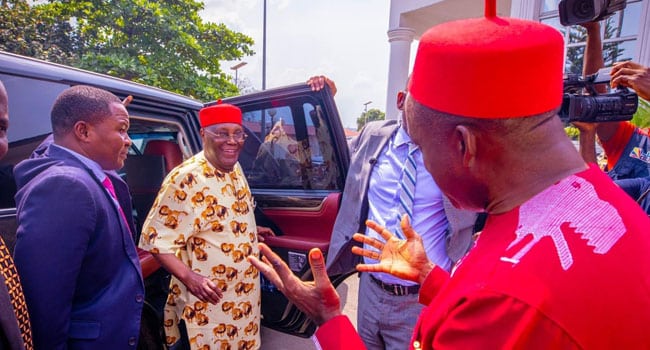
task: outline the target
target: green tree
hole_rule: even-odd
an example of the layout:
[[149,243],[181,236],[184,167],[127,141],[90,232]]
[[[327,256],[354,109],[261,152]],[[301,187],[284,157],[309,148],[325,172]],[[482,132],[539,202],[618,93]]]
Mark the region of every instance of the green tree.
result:
[[[565,30],[569,30],[569,43],[581,43],[581,45],[567,47],[567,56],[565,62],[565,72],[577,74],[582,74],[585,46],[587,35],[586,29],[579,25],[566,28]],[[608,42],[603,44],[603,58],[606,67],[612,66],[615,62],[631,59],[629,57],[624,57],[624,48],[620,46],[621,42]],[[620,28],[616,27],[616,23],[611,16],[603,22],[603,33],[605,39],[620,37]]]
[[377,120],[385,120],[385,113],[381,111],[378,109],[369,109],[369,110],[362,112],[359,118],[357,118],[357,130],[361,130],[366,123]]
[[61,21],[51,13],[38,6],[33,8],[24,0],[11,1],[1,0],[0,5],[0,50],[65,64],[73,64],[73,54],[74,36],[70,35],[72,28],[69,22]]
[[632,119],[632,123],[642,128],[650,127],[650,102],[639,98],[639,104],[637,110]]
[[567,125],[569,126],[565,126],[564,130],[568,137],[573,140],[578,140],[580,132],[579,131],[576,127],[572,125]]
[[73,58],[71,64],[83,68],[158,87],[202,100],[210,100],[239,93],[237,87],[230,81],[230,77],[221,71],[220,61],[236,60],[254,53],[251,48],[253,41],[249,36],[229,30],[225,25],[202,21],[199,13],[203,8],[203,2],[188,0],[152,1],[148,0],[50,0],[49,2],[32,6],[25,14],[33,18],[39,13],[44,13],[56,23],[68,23],[67,37],[72,44],[66,47]]

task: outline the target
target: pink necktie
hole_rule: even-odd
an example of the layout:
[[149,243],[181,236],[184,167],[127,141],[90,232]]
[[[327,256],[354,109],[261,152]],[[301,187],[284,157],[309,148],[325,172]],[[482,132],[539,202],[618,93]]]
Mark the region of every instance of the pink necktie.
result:
[[127,220],[125,215],[117,199],[115,192],[114,187],[109,177],[106,177],[102,182],[103,186],[107,189],[115,200],[119,211],[122,218],[130,234],[130,227]]

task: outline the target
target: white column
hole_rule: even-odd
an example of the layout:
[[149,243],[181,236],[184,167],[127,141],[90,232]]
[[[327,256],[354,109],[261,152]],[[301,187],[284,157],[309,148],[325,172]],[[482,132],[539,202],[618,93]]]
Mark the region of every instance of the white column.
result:
[[411,44],[415,35],[414,29],[403,27],[399,27],[391,29],[387,32],[390,45],[390,57],[388,75],[388,80],[386,104],[386,119],[395,119],[400,115],[396,105],[396,97],[398,92],[404,89],[409,72],[410,54]]
[[650,24],[647,22],[650,21],[650,0],[644,0],[643,3],[641,12],[639,20],[638,37],[637,42],[637,58],[638,62],[646,66],[650,66]]

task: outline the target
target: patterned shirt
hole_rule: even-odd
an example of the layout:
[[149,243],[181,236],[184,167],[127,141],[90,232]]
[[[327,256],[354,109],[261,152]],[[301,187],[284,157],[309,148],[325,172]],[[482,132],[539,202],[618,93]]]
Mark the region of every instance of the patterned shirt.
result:
[[188,291],[182,282],[172,276],[165,314],[166,341],[169,346],[179,340],[178,322],[182,318],[185,322],[191,347],[195,349],[206,345],[217,348],[256,349],[260,346],[259,324],[260,320],[260,300],[259,273],[245,258],[251,254],[258,255],[256,228],[252,195],[239,163],[229,172],[223,172],[214,168],[201,152],[176,167],[166,178],[150,212],[144,224],[140,247],[153,253],[173,254],[194,271],[212,279],[223,292],[223,299],[216,305],[203,302]]

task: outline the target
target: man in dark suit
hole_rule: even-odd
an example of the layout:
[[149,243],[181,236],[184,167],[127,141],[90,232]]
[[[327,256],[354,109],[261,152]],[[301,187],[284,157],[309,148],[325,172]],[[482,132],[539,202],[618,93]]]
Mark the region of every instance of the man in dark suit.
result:
[[18,192],[16,196],[18,229],[15,251],[16,266],[21,277],[32,322],[35,348],[44,349],[133,349],[137,346],[144,295],[144,285],[139,262],[132,236],[133,230],[130,199],[126,185],[113,171],[123,166],[131,141],[128,135],[129,117],[125,108],[116,96],[106,91],[88,86],[75,86],[64,91],[56,99],[51,112],[53,141],[44,145],[33,157],[18,164],[15,169]]
[[[29,318],[21,285],[14,263],[8,248],[1,236],[0,238],[0,349],[10,349],[14,350],[33,349]],[[0,80],[0,160],[4,157],[8,150],[8,144],[7,133],[9,126],[8,99],[6,89]]]

